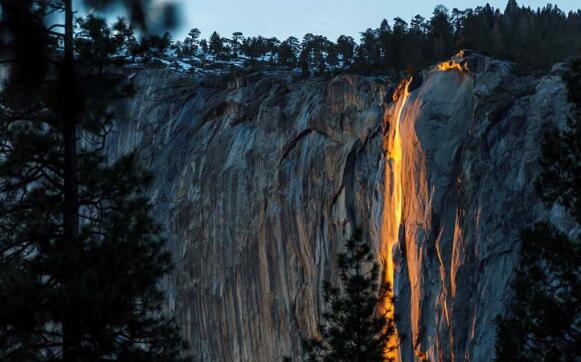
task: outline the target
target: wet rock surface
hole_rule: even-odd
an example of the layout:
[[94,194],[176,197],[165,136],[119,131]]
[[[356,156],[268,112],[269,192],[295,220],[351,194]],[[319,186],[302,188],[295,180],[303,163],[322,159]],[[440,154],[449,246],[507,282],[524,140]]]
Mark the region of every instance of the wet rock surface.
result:
[[[322,307],[321,282],[336,279],[335,255],[356,226],[362,227],[380,254],[383,209],[391,206],[384,201],[385,169],[390,160],[384,149],[384,129],[389,129],[392,85],[385,78],[342,75],[329,79],[296,80],[286,73],[256,74],[220,83],[164,71],[142,71],[135,75],[139,93],[120,107],[120,120],[107,143],[111,158],[136,149],[143,164],[155,174],[151,195],[159,220],[165,228],[176,263],[176,273],[166,281],[170,309],[174,311],[198,361],[279,361],[286,357],[301,360],[302,339],[315,335]],[[411,92],[409,104],[403,109],[402,138],[416,141],[407,145],[408,186],[426,191],[405,193],[402,234],[394,255],[396,268],[395,289],[400,332],[406,336],[401,345],[401,359],[412,362],[420,351],[436,361],[488,361],[493,354],[494,320],[510,298],[508,282],[518,259],[519,229],[548,214],[534,194],[533,185],[542,132],[550,126],[564,124],[568,110],[565,88],[557,74],[534,78],[512,76],[506,63],[481,58],[472,72],[424,72],[422,84]],[[551,216],[559,222],[558,211]]]

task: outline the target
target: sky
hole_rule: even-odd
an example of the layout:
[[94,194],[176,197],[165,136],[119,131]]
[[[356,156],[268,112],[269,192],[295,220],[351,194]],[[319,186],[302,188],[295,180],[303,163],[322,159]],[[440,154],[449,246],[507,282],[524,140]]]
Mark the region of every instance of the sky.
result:
[[[390,20],[398,16],[409,22],[413,15],[418,14],[428,18],[437,4],[443,4],[450,9],[474,7],[485,4],[487,0],[285,0],[173,0],[182,6],[178,13],[181,20],[180,26],[173,31],[174,40],[182,40],[189,30],[196,27],[202,31],[202,37],[208,38],[214,29],[224,37],[230,37],[233,32],[240,31],[246,36],[259,35],[270,37],[274,36],[282,40],[291,35],[301,38],[305,33],[321,34],[334,41],[341,34],[350,35],[359,40],[359,33],[370,27],[377,28],[383,18]],[[556,0],[556,4],[564,11],[581,8],[581,0]],[[517,0],[518,4],[535,8],[544,6],[548,0]],[[504,9],[508,0],[488,0],[493,7]],[[162,3],[170,0],[155,0]]]

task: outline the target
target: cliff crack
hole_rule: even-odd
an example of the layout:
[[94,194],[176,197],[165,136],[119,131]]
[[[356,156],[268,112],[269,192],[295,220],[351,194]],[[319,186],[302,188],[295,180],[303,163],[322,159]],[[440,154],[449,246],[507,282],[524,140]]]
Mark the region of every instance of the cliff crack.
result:
[[333,142],[337,143],[337,141],[333,140],[328,134],[320,130],[312,128],[307,128],[302,131],[289,142],[283,149],[282,155],[278,163],[279,166],[298,143],[299,141],[313,132],[314,132],[332,140]]

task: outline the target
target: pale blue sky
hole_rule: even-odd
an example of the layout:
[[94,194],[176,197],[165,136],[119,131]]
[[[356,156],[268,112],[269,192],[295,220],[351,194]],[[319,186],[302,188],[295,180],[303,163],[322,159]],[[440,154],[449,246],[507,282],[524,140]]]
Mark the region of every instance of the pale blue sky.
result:
[[[334,41],[341,34],[351,35],[359,40],[359,33],[369,27],[377,27],[383,18],[390,20],[398,16],[409,22],[410,18],[417,13],[428,18],[436,4],[443,4],[450,9],[483,6],[487,1],[469,0],[288,0],[284,1],[276,0],[177,0],[182,6],[179,12],[182,22],[180,27],[174,31],[174,40],[181,40],[191,28],[196,27],[202,31],[202,37],[208,37],[212,31],[217,30],[223,37],[230,37],[233,32],[240,31],[247,35],[275,36],[282,40],[291,35],[296,36],[300,39],[305,33],[321,34]],[[556,4],[564,11],[581,8],[580,0],[557,0]],[[546,4],[548,0],[517,0],[520,5],[530,6],[535,9]],[[489,0],[489,4],[497,8],[505,9],[507,0]],[[161,3],[170,0],[156,0]]]

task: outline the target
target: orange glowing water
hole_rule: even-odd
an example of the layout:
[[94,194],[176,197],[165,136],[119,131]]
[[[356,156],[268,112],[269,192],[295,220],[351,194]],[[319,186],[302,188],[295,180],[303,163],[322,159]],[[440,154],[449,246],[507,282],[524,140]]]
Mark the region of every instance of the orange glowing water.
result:
[[[393,258],[393,247],[398,241],[398,237],[403,211],[402,161],[403,157],[403,150],[400,129],[401,118],[409,95],[409,85],[412,79],[411,78],[402,82],[394,94],[394,101],[396,101],[396,109],[395,116],[390,125],[393,130],[387,138],[384,145],[387,150],[390,165],[385,167],[385,183],[384,200],[386,204],[384,207],[382,231],[382,244],[383,248],[382,257],[385,269],[385,279],[393,289],[395,268]],[[397,360],[399,353],[397,346],[399,341],[396,335],[388,343],[387,359]],[[392,299],[393,292],[386,298],[383,310],[391,320],[394,316],[394,307]]]
[[[445,71],[455,69],[461,72],[466,72],[468,71],[468,67],[466,62],[462,61],[463,60],[465,56],[464,51],[460,50],[451,60],[439,63],[436,68],[439,71]],[[460,63],[456,61],[456,60],[460,61]]]
[[453,69],[457,69],[458,71],[462,72],[467,70],[465,65],[460,64],[452,60],[438,64],[437,69],[440,71],[444,71]]
[[[381,234],[381,253],[384,269],[384,280],[394,287],[395,273],[399,262],[403,263],[408,272],[410,293],[409,300],[401,301],[407,303],[410,311],[409,319],[411,323],[408,338],[418,359],[424,362],[433,352],[428,345],[422,345],[420,341],[421,298],[423,265],[425,250],[422,245],[425,235],[431,228],[431,195],[428,186],[424,152],[415,132],[416,119],[420,116],[423,103],[421,96],[409,99],[411,78],[402,82],[394,93],[394,104],[386,115],[386,119],[389,123],[389,132],[384,138],[384,149],[386,153],[386,160],[384,180],[384,204]],[[435,72],[458,71],[463,74],[468,73],[468,66],[461,51],[452,60],[436,65]],[[399,340],[397,334],[390,340],[386,349],[386,359],[400,362],[402,358],[399,346]],[[380,310],[390,318],[395,315],[393,293],[385,300]],[[405,257],[398,258],[394,253],[401,244],[406,249]],[[449,325],[448,310],[445,297],[442,304]],[[452,280],[452,295],[455,295],[455,281]],[[446,274],[442,274],[442,283],[445,284]],[[462,235],[455,232],[455,240]],[[402,284],[408,281],[401,280]],[[439,262],[443,265],[441,257]]]

